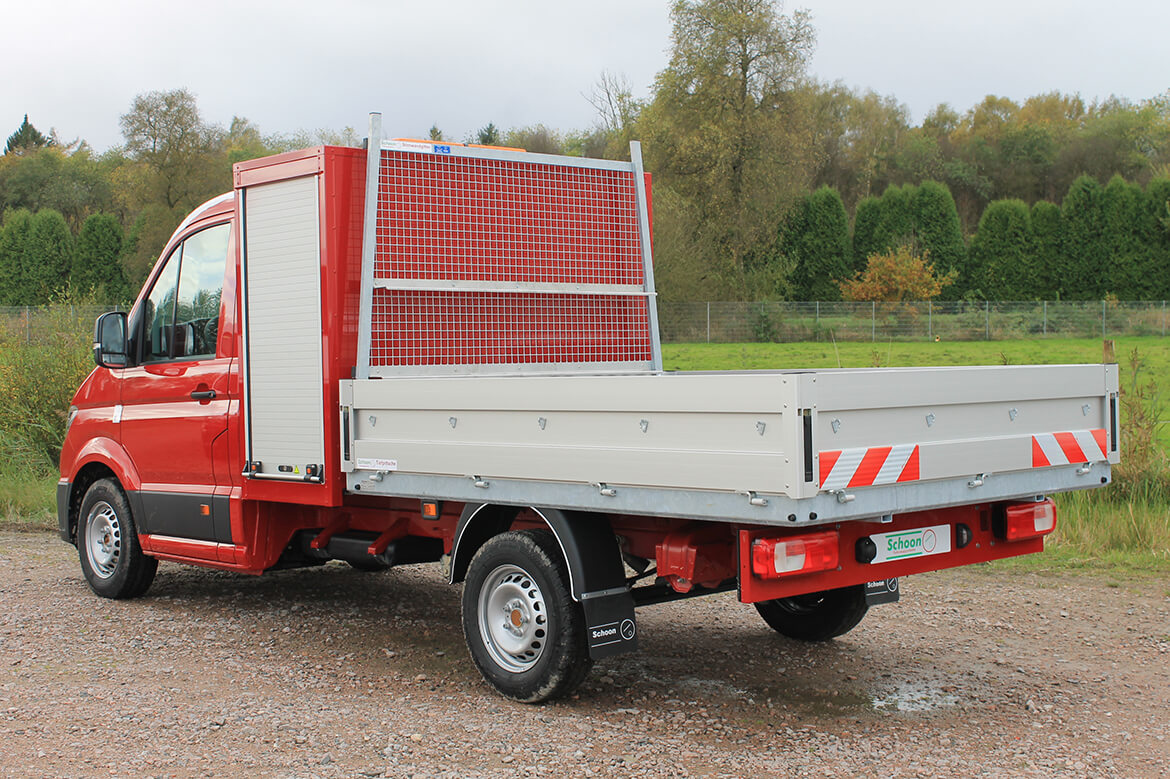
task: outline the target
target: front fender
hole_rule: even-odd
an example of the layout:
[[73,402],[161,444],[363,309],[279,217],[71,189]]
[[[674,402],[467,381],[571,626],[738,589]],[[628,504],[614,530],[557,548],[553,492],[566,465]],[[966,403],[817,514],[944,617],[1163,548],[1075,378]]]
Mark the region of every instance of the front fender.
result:
[[128,454],[120,444],[108,437],[97,437],[87,441],[77,453],[74,459],[72,468],[67,471],[62,467],[62,477],[72,483],[76,481],[77,474],[81,473],[88,466],[95,464],[103,465],[113,472],[125,491],[138,491],[141,486],[141,478]]
[[60,535],[66,542],[75,543],[78,511],[85,492],[93,482],[110,474],[116,478],[132,501],[141,484],[140,476],[125,450],[114,440],[104,437],[96,437],[86,441],[68,463],[63,457],[61,472],[62,476],[57,486],[57,509]]

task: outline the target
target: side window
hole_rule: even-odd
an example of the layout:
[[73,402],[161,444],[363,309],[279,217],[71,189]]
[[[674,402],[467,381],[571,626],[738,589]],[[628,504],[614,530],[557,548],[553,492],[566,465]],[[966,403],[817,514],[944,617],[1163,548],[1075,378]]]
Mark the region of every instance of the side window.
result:
[[143,338],[142,359],[147,362],[169,359],[171,346],[177,283],[183,247],[181,245],[172,252],[145,303],[143,313]]
[[223,224],[212,227],[190,236],[172,252],[145,303],[143,314],[143,362],[151,362],[174,359],[190,359],[214,356],[218,331],[220,307],[231,225]]
[[224,224],[201,231],[184,241],[178,288],[173,358],[212,357],[215,353],[223,284],[225,274],[230,225]]

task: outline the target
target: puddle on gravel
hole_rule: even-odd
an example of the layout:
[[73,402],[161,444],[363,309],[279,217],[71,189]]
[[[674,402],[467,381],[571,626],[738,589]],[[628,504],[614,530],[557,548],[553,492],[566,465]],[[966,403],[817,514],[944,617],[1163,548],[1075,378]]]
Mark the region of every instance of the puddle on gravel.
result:
[[900,683],[891,691],[883,695],[872,695],[872,704],[874,709],[880,711],[886,710],[904,712],[924,712],[956,705],[959,701],[958,697],[946,692],[927,682],[906,681]]

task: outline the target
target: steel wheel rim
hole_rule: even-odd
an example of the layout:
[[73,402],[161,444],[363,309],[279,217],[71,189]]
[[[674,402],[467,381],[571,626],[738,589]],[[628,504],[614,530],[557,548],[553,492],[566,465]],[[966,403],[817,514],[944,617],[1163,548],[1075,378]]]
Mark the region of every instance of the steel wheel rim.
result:
[[504,565],[496,568],[486,577],[478,599],[478,624],[484,645],[493,661],[500,667],[512,673],[521,673],[532,668],[542,656],[548,633],[548,616],[543,595],[534,578],[516,565]]
[[105,501],[99,501],[90,509],[86,524],[86,550],[94,574],[102,579],[108,579],[116,572],[122,551],[121,527],[117,514],[111,505]]

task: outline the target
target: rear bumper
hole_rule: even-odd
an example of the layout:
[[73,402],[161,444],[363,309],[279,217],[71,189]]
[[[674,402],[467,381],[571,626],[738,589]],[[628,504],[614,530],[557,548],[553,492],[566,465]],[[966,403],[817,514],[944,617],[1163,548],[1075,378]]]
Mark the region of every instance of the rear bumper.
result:
[[76,543],[70,524],[69,508],[71,488],[71,484],[68,480],[62,479],[57,483],[57,510],[59,525],[59,534],[64,541],[71,543]]

